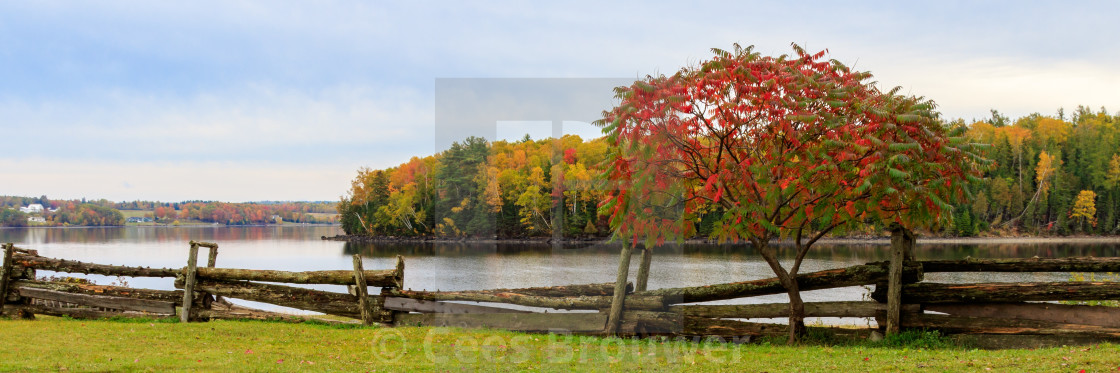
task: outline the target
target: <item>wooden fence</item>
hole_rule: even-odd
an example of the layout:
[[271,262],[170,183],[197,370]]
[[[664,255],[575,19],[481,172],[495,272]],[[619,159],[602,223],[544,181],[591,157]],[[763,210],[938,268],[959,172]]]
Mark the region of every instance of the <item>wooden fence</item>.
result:
[[[777,278],[701,286],[636,291],[626,283],[622,310],[614,321],[609,311],[615,303],[615,283],[511,289],[436,292],[405,290],[403,280],[404,262],[398,256],[396,269],[365,270],[355,254],[353,270],[301,272],[215,268],[218,244],[191,241],[188,265],[181,269],[114,266],[42,257],[33,251],[5,245],[4,271],[0,274],[0,294],[4,294],[3,313],[16,316],[40,314],[88,318],[119,316],[176,317],[189,321],[223,318],[301,319],[282,314],[234,306],[223,298],[241,299],[362,320],[365,324],[480,327],[532,332],[565,332],[594,335],[692,335],[734,337],[786,334],[787,325],[748,321],[752,319],[788,317],[789,303],[722,305],[696,305],[690,303],[729,300],[786,293]],[[1057,335],[1120,338],[1120,308],[1061,304],[1056,301],[1120,300],[1120,282],[1065,282],[949,284],[922,282],[925,272],[1120,272],[1120,258],[909,260],[913,239],[904,237],[893,244],[892,260],[798,275],[798,282],[803,291],[866,285],[875,286],[869,301],[805,303],[806,316],[874,318],[888,332],[908,328],[937,329],[948,333]],[[108,275],[175,278],[175,292],[62,282],[35,281],[35,270]],[[281,285],[276,283],[349,285],[350,294]],[[210,249],[206,268],[195,265],[198,248]],[[78,306],[50,305],[33,299],[61,302]],[[378,294],[368,294],[369,286],[381,288]]]

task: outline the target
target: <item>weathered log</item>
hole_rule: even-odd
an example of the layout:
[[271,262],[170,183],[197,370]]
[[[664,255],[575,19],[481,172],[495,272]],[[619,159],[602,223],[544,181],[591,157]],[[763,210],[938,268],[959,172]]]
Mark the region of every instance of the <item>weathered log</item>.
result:
[[15,257],[14,263],[20,266],[43,270],[73,273],[94,274],[110,276],[149,277],[175,277],[182,271],[177,269],[122,266],[99,264],[36,256],[20,255]]
[[[202,279],[226,281],[237,281],[241,280],[301,284],[321,284],[350,285],[354,284],[353,270],[336,270],[297,272],[270,270],[236,269],[224,268],[198,268],[198,277]],[[364,272],[368,285],[380,287],[397,287],[403,282],[403,274],[394,270],[368,270]]]
[[683,317],[680,313],[674,312],[659,312],[635,310],[632,310],[623,312],[618,330],[615,333],[607,335],[630,336],[667,335],[678,334],[684,330],[684,324]]
[[[390,296],[424,300],[443,301],[466,301],[516,304],[524,306],[564,309],[591,309],[595,310],[609,308],[613,300],[612,296],[581,296],[551,297],[521,294],[512,292],[496,293],[468,292],[439,292],[405,291],[394,290],[389,293]],[[665,305],[664,298],[657,296],[631,296],[627,297],[626,308],[631,309],[654,310],[663,309]]]
[[1075,257],[1073,258],[1047,259],[1036,258],[1014,259],[974,259],[970,258],[961,260],[934,260],[917,262],[922,265],[924,272],[1062,272],[1120,272],[1120,257],[1105,257],[1101,258],[1089,257]]
[[[163,301],[173,303],[177,306],[181,306],[184,292],[180,290],[157,290],[110,286],[100,285],[54,282],[21,280],[12,282],[13,288],[18,290],[27,288],[52,290],[62,292],[82,294],[122,297]],[[198,304],[205,303],[202,294],[196,294],[191,303]]]
[[151,300],[132,298],[62,292],[53,290],[26,287],[19,289],[19,294],[25,297],[64,302],[87,306],[105,308],[124,311],[132,311],[162,314],[175,314],[175,306],[173,302]]
[[501,314],[399,314],[393,324],[397,326],[424,326],[478,328],[490,328],[526,332],[546,332],[601,333],[606,325],[607,315],[603,313],[504,313]]
[[1049,303],[985,303],[977,304],[955,303],[946,304],[930,304],[925,306],[924,310],[944,313],[955,316],[1007,318],[1045,321],[1066,324],[1078,324],[1120,328],[1120,308],[1114,307],[1078,305],[1069,305]]
[[196,245],[200,247],[205,247],[211,249],[215,249],[219,248],[217,243],[213,243],[200,241],[192,241],[194,240],[190,241],[189,242],[190,245]]
[[[785,294],[786,290],[776,277],[758,280],[702,286],[678,288],[668,288],[632,293],[637,296],[646,295],[662,296],[671,303],[688,303],[731,299],[764,295]],[[804,291],[873,284],[887,279],[888,272],[887,264],[868,264],[845,268],[821,271],[796,275],[800,290]],[[916,265],[908,265],[903,270],[903,282],[909,283],[921,281],[921,268]]]
[[374,320],[374,310],[371,308],[368,293],[368,287],[364,273],[362,260],[360,254],[353,254],[353,262],[354,270],[353,275],[358,303],[358,306],[363,324],[368,326],[373,324]]
[[974,334],[991,334],[1064,335],[1074,336],[1079,335],[1088,335],[1104,337],[1120,337],[1120,328],[1094,325],[1070,324],[1045,321],[1004,318],[973,317],[929,314],[904,314],[902,320],[902,327],[909,328],[936,329],[949,333]]
[[293,315],[262,310],[242,306],[232,305],[217,307],[198,311],[200,317],[211,319],[275,321],[294,323],[302,323],[311,321],[336,325],[351,324],[355,324],[355,321],[326,319],[310,316]]
[[914,243],[914,238],[911,232],[907,229],[896,223],[891,226],[892,233],[891,244],[891,257],[889,269],[886,320],[885,331],[887,335],[897,334],[899,330],[899,326],[901,310],[901,287],[903,283],[902,276],[903,267],[906,253],[912,251],[912,247]]
[[[690,305],[672,306],[668,309],[673,312],[679,312],[686,316],[717,318],[780,318],[789,316],[789,303],[769,303],[767,304],[716,305]],[[805,303],[805,317],[874,317],[884,314],[887,308],[885,304],[865,301],[814,302]],[[905,312],[920,312],[920,306],[916,304],[905,304],[900,308]]]
[[[331,292],[272,284],[265,284],[241,281],[216,281],[200,279],[194,287],[199,291],[226,297],[266,303],[293,308],[352,318],[361,318],[356,298],[349,294]],[[375,309],[380,307],[379,297],[370,297],[370,302]],[[176,281],[175,285],[178,289],[183,286],[182,281]]]
[[103,311],[90,308],[70,308],[50,307],[39,305],[28,304],[26,305],[9,305],[12,309],[33,314],[56,316],[65,316],[77,319],[96,319],[119,318],[123,317],[128,318],[140,318],[159,319],[174,318],[178,317],[174,315],[128,312]]
[[17,265],[13,265],[11,269],[9,280],[25,280],[23,279],[31,280],[35,279],[35,271],[33,268],[29,268]]
[[3,245],[3,251],[2,262],[0,262],[0,311],[1,313],[7,300],[9,285],[13,268],[13,260],[14,248],[13,244],[10,243]]
[[[506,289],[493,289],[461,291],[459,293],[493,294],[514,293],[524,295],[544,297],[598,296],[612,296],[616,285],[615,283],[602,283],[600,284],[586,284],[568,285]],[[633,283],[626,283],[626,290],[628,293],[633,290]]]
[[788,335],[789,325],[781,324],[757,323],[699,317],[684,316],[682,334],[691,335],[728,337],[756,336],[775,336]]
[[393,297],[387,297],[384,301],[384,309],[407,312],[433,313],[450,314],[485,313],[531,313],[531,311],[519,310],[507,308],[485,306],[435,301],[431,301]]
[[[1120,299],[1120,283],[1110,282],[1030,282],[1026,283],[980,283],[966,284],[920,283],[904,285],[902,297],[904,303],[1000,303],[1034,301],[1048,301],[1111,300]],[[881,302],[886,299],[886,289],[882,286],[876,286],[871,298]]]
[[37,256],[39,255],[37,250],[29,249],[25,249],[17,247],[14,247],[15,253],[17,255],[22,255]]
[[191,318],[191,311],[193,307],[192,300],[194,293],[194,288],[197,278],[197,261],[198,245],[192,241],[190,246],[187,267],[184,268],[184,297],[182,311],[180,317],[180,322],[187,323]]

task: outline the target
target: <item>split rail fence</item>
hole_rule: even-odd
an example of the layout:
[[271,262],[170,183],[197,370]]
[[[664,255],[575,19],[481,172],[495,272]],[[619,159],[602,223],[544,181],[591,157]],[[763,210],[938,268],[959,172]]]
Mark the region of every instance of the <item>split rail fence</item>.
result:
[[[789,303],[718,305],[697,305],[691,303],[729,300],[786,293],[777,278],[701,286],[636,291],[627,283],[622,297],[615,297],[616,283],[470,291],[417,291],[404,289],[404,261],[398,256],[395,269],[365,270],[356,254],[352,270],[299,272],[216,268],[217,244],[191,241],[187,267],[179,269],[114,266],[43,257],[33,251],[6,245],[0,283],[0,311],[9,316],[62,315],[78,318],[129,317],[165,317],[191,321],[227,318],[277,319],[298,321],[304,318],[233,305],[224,298],[241,299],[362,320],[365,324],[478,327],[530,332],[561,332],[594,335],[686,335],[736,337],[787,334],[787,325],[744,321],[789,316]],[[924,272],[1120,272],[1120,258],[911,260],[912,236],[896,234],[892,243],[892,260],[797,275],[801,291],[868,285],[875,286],[870,301],[805,303],[805,317],[873,318],[889,333],[908,328],[935,329],[948,333],[1083,336],[1106,338],[1120,337],[1120,307],[1056,304],[1060,301],[1120,300],[1120,282],[1031,282],[954,284],[922,282]],[[34,279],[36,270],[118,276],[175,278],[175,291],[130,288]],[[349,294],[282,285],[278,283],[348,285]],[[206,267],[195,265],[199,248],[210,249]],[[377,294],[369,294],[368,287],[381,288]],[[620,311],[612,318],[612,306]]]

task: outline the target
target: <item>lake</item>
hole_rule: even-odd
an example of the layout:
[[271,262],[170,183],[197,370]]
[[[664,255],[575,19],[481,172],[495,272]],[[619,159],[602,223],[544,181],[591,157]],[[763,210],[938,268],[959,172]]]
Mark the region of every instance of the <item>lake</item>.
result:
[[[406,264],[405,283],[407,288],[434,290],[467,290],[613,282],[616,276],[618,248],[606,245],[554,247],[546,244],[408,243],[356,243],[322,240],[321,236],[332,236],[343,233],[337,226],[307,226],[292,225],[239,227],[215,226],[79,228],[0,228],[0,242],[13,242],[19,247],[37,250],[44,256],[106,264],[180,268],[185,266],[189,240],[216,242],[221,246],[216,264],[220,267],[300,271],[352,269],[351,254],[362,254],[366,269],[388,269],[393,267],[396,255],[403,256]],[[773,277],[769,268],[754,251],[743,245],[715,245],[695,244],[655,249],[649,282],[650,288],[693,286]],[[916,259],[1009,258],[1057,258],[1081,256],[1118,256],[1120,244],[1104,242],[1063,243],[1045,242],[969,244],[923,243],[920,238],[914,252]],[[886,260],[889,247],[886,242],[845,244],[819,244],[806,259],[801,273]],[[1069,273],[1022,274],[973,273],[940,273],[927,275],[925,280],[936,282],[1063,281],[1070,279]],[[805,301],[859,300],[869,291],[863,287],[804,292]],[[172,279],[130,278],[125,280],[130,286],[172,290]],[[785,302],[785,295],[773,295],[725,303]],[[111,284],[119,279],[93,275],[87,277],[99,284]],[[314,288],[344,292],[341,286],[322,285]],[[631,275],[635,274],[638,260],[635,255]],[[40,276],[52,274],[41,270]]]

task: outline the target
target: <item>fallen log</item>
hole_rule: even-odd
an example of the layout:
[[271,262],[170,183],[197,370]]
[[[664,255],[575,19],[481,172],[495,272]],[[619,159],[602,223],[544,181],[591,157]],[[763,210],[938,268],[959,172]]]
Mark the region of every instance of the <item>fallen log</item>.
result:
[[1120,308],[1114,307],[1078,305],[1069,305],[1049,303],[950,303],[946,304],[930,304],[925,306],[924,310],[944,313],[955,316],[1008,318],[1044,321],[1066,324],[1081,324],[1120,328]]
[[[717,318],[778,318],[789,317],[789,303],[770,303],[766,304],[718,305],[682,305],[672,306],[668,309],[673,312],[679,312],[686,316]],[[887,310],[886,304],[875,302],[861,301],[813,302],[804,303],[806,317],[871,317],[882,316]],[[920,305],[914,304],[904,304],[901,312],[920,312]]]
[[1021,259],[974,259],[970,258],[959,260],[941,260],[919,261],[925,273],[933,272],[1120,272],[1120,257],[1107,257],[1103,258],[1085,257],[1050,259],[1036,258]]
[[[1120,299],[1120,283],[1110,282],[1031,282],[1029,283],[980,283],[966,284],[920,283],[904,285],[902,291],[903,303],[1001,303],[1035,301],[1052,301],[1109,300]],[[886,287],[877,285],[872,294],[872,299],[882,302],[886,299]]]
[[[12,282],[14,289],[23,289],[27,288],[52,290],[54,291],[81,294],[136,298],[169,302],[178,306],[182,306],[183,295],[182,291],[155,290],[101,285],[69,283],[38,281],[21,280]],[[196,293],[193,303],[198,304],[206,303],[202,294]]]
[[[210,268],[202,267],[197,269],[197,275],[199,279],[223,281],[256,281],[301,284],[321,284],[354,285],[354,272],[346,270],[315,271],[297,272],[270,270],[237,269],[223,268]],[[403,282],[403,273],[394,270],[368,270],[364,272],[368,285],[380,287],[399,287]]]
[[[612,296],[573,296],[553,297],[524,294],[513,292],[486,292],[472,291],[450,292],[433,292],[392,290],[389,296],[434,301],[466,301],[516,304],[524,306],[563,309],[602,309],[611,307]],[[626,300],[627,308],[631,309],[654,310],[663,309],[665,305],[664,299],[659,296],[649,296],[629,295]]]
[[[195,285],[195,290],[220,296],[272,304],[287,307],[339,316],[354,318],[361,318],[357,297],[349,294],[329,292],[311,289],[271,284],[265,284],[242,281],[225,281],[199,280]],[[380,297],[369,297],[374,309],[380,309]],[[175,287],[181,289],[184,285],[182,281],[175,281]]]
[[968,334],[1055,335],[1080,336],[1087,335],[1106,337],[1120,337],[1120,328],[1094,325],[1074,324],[1033,320],[1002,318],[975,317],[927,314],[903,314],[901,323],[904,328],[912,328],[935,329],[950,333]]
[[175,304],[171,302],[133,298],[83,294],[63,292],[51,290],[23,287],[18,290],[20,295],[26,297],[70,303],[86,306],[105,308],[124,311],[132,311],[170,315],[175,314]]
[[90,263],[60,259],[26,255],[14,256],[14,263],[20,266],[42,270],[72,273],[94,274],[110,276],[145,277],[175,277],[180,273],[180,269],[139,267],[109,265]]
[[[642,292],[636,292],[627,299],[628,304],[633,296],[661,296],[671,303],[687,303],[722,300],[763,295],[782,294],[787,292],[776,277],[758,280],[692,287],[658,289]],[[878,264],[868,264],[839,269],[828,270],[797,275],[799,290],[804,291],[873,284],[887,279],[889,267]],[[922,276],[921,268],[916,265],[907,265],[903,272],[903,283],[919,282]]]

